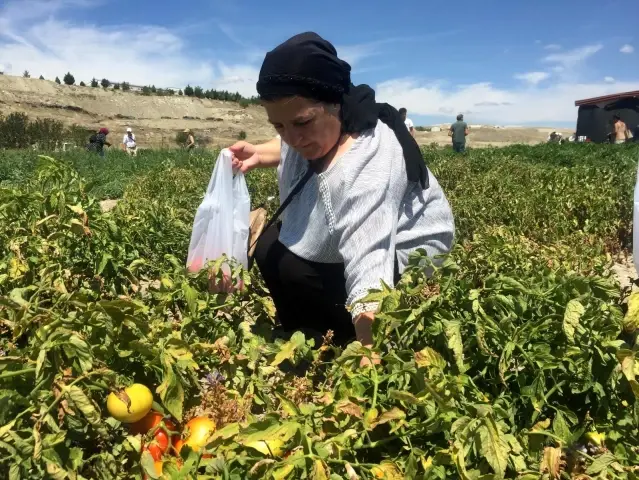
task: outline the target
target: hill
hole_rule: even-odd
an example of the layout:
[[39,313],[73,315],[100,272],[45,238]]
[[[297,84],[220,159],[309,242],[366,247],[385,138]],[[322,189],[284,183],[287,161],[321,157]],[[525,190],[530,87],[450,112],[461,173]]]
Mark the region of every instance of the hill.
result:
[[[1,113],[24,112],[31,118],[51,118],[62,121],[67,125],[77,125],[92,129],[107,126],[113,134],[111,141],[117,143],[127,127],[132,127],[142,148],[173,146],[176,132],[189,128],[194,131],[199,142],[222,146],[233,143],[244,130],[249,141],[258,142],[270,138],[275,134],[262,107],[253,105],[244,108],[237,103],[180,96],[145,96],[138,93],[109,89],[61,85],[46,80],[0,75],[0,99]],[[519,127],[505,128],[483,126],[479,129],[472,128],[467,145],[475,147],[492,146],[503,146],[515,143],[534,144],[544,142],[552,128]],[[445,130],[438,132],[417,132],[416,138],[418,143],[448,145],[450,141]],[[573,132],[568,129],[557,129],[566,135]]]
[[237,139],[241,131],[246,132],[248,141],[258,141],[268,139],[274,135],[274,129],[268,124],[265,111],[262,107],[253,105],[244,108],[237,103],[180,96],[146,96],[136,93],[100,88],[60,85],[52,81],[0,75],[0,111],[5,115],[15,112],[24,112],[31,118],[52,118],[70,125],[74,124],[93,129],[106,126],[114,134],[111,141],[119,142],[127,127],[133,127],[141,147],[173,146],[176,132],[189,128],[195,131],[197,140],[207,140],[214,145],[227,145]]

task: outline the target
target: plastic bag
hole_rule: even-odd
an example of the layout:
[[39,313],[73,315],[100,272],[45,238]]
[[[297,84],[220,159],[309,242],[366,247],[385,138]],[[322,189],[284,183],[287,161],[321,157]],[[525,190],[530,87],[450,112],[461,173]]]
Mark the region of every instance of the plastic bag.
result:
[[[233,258],[247,269],[249,260],[247,254],[249,230],[250,198],[244,175],[239,171],[234,177],[232,169],[232,154],[227,148],[219,153],[205,196],[196,213],[187,258],[187,268],[192,272],[198,272],[208,261],[218,259],[224,254]],[[230,266],[224,263],[221,268],[225,279],[230,279]],[[219,288],[227,292],[229,288]]]
[[639,169],[638,167],[636,182],[634,192],[633,217],[633,260],[636,270],[639,274]]

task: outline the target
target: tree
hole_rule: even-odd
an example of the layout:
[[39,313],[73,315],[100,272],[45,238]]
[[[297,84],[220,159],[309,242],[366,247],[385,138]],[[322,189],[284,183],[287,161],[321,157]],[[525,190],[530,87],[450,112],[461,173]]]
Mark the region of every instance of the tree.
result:
[[103,88],[108,88],[111,84],[109,80],[105,78],[103,78],[100,83]]
[[41,80],[45,80],[45,79],[41,74],[39,78]]
[[141,91],[142,95],[148,96],[151,95],[151,87],[147,86],[143,86]]
[[154,86],[156,85],[153,85],[149,88],[151,88],[151,93],[155,94],[157,91],[156,87]]
[[60,79],[56,76],[55,81],[57,84],[61,84],[61,83]]
[[183,95],[183,92],[180,88],[178,91],[178,95],[181,96]]
[[204,92],[202,88],[198,86],[196,86],[193,91],[194,96],[201,99],[205,97]]
[[189,85],[186,86],[184,90],[184,95],[190,97],[194,95],[194,91],[192,87]]
[[82,87],[86,87],[86,85],[82,80],[79,85]]
[[23,77],[26,78],[30,78],[30,74],[28,70],[25,70],[23,73]]
[[117,83],[116,82],[113,86],[114,91],[115,90],[119,90],[120,89],[120,85]]
[[63,78],[64,83],[67,85],[74,85],[75,83],[75,79],[73,75],[69,72],[67,72]]
[[121,86],[123,91],[130,91],[130,84],[127,82],[122,82]]
[[94,87],[95,88],[99,86],[99,84],[96,78],[94,77],[91,82],[91,87]]

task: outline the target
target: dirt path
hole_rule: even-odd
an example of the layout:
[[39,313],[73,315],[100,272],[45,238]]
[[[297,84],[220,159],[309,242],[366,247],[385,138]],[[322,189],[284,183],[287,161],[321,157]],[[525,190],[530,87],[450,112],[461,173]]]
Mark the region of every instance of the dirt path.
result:
[[119,200],[118,199],[115,199],[111,200],[106,200],[100,201],[100,206],[103,212],[108,212],[114,209],[116,206]]
[[632,280],[638,277],[633,261],[633,257],[629,256],[627,260],[623,260],[615,264],[612,269],[615,276],[619,282],[622,289],[632,286],[633,291],[639,290],[639,288],[632,285]]

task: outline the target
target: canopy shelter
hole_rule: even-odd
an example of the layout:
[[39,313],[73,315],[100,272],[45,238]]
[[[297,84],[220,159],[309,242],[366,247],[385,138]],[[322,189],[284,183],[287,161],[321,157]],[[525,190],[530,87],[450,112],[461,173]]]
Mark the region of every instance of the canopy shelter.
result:
[[587,138],[596,143],[602,143],[608,140],[608,135],[612,130],[613,116],[618,114],[631,131],[635,131],[639,125],[639,91],[633,91],[575,101],[575,106],[579,107],[578,112],[576,135],[577,139]]

